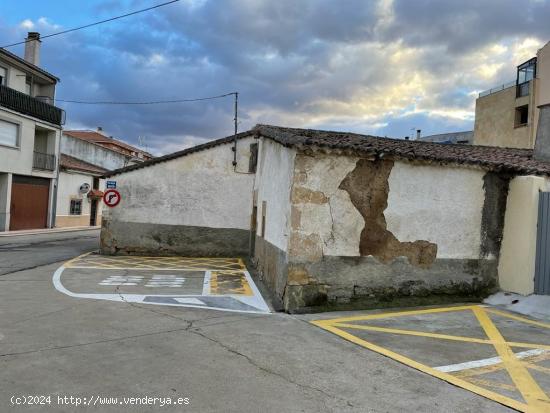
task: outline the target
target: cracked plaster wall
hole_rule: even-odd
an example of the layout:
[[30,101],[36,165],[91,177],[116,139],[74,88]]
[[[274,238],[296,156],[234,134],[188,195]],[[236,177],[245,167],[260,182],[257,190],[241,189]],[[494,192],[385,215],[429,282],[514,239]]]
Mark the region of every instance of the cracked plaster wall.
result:
[[[427,302],[448,297],[478,297],[495,286],[496,280],[495,248],[501,247],[498,237],[501,226],[499,219],[486,222],[491,236],[482,237],[483,211],[491,204],[495,212],[503,212],[506,205],[501,202],[506,180],[487,179],[486,171],[448,166],[437,166],[318,153],[310,154],[298,153],[295,160],[294,181],[291,196],[291,229],[288,262],[288,280],[284,294],[284,307],[289,311],[366,298],[375,304],[409,297],[413,301],[420,297]],[[491,244],[492,255],[483,255],[482,244]]]
[[294,182],[291,196],[292,232],[290,240],[289,253],[293,259],[301,259],[311,261],[319,260],[322,256],[358,256],[361,232],[364,226],[364,219],[352,203],[349,194],[344,190],[339,188],[340,184],[350,172],[354,170],[359,158],[318,154],[311,156],[301,154],[296,156]]

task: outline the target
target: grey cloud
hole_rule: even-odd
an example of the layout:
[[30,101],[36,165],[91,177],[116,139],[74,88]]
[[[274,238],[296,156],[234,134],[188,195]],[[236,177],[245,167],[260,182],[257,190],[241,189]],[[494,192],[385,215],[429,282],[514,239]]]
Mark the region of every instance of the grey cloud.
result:
[[[491,86],[490,81],[460,74],[475,70],[475,62],[468,68],[462,59],[487,44],[516,36],[533,36],[550,39],[550,7],[548,1],[507,0],[465,1],[394,0],[394,19],[381,26],[376,1],[291,0],[271,1],[239,0],[211,1],[192,8],[183,2],[113,24],[43,41],[43,60],[45,67],[62,78],[57,97],[90,100],[149,100],[209,96],[237,90],[241,93],[240,129],[244,130],[258,122],[278,122],[298,126],[320,126],[400,136],[407,133],[407,128],[425,126],[434,133],[450,128],[465,128],[467,122],[426,115],[404,116],[400,113],[389,115],[382,106],[376,122],[367,113],[357,119],[331,113],[331,103],[341,103],[352,108],[358,99],[377,99],[398,83],[408,84],[418,72],[431,80],[426,85],[424,107],[448,107],[467,111],[473,103],[470,91]],[[65,105],[70,125],[102,126],[115,135],[136,143],[138,136],[147,136],[155,150],[173,150],[176,146],[231,134],[233,107],[230,97],[222,100],[188,104],[149,106],[91,106]],[[108,0],[95,8],[102,17],[121,12],[120,4]],[[391,55],[403,45],[414,47],[415,55],[396,64]],[[24,30],[0,25],[0,35],[7,39],[23,37]],[[509,61],[494,78],[506,80],[513,69]],[[155,54],[162,56],[166,61],[151,62]],[[135,6],[144,7],[145,3],[136,1]],[[373,123],[390,125],[373,127]],[[45,16],[54,22],[56,16]],[[312,122],[319,117],[326,120]]]

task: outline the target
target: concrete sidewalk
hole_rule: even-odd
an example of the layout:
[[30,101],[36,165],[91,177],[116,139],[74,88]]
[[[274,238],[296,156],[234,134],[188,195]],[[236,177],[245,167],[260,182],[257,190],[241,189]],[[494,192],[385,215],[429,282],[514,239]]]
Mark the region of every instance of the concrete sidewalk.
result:
[[95,230],[100,230],[102,226],[84,226],[82,227],[76,227],[54,228],[37,229],[29,230],[5,231],[0,232],[0,237],[10,237],[26,235],[45,234],[50,234],[70,232],[84,231]]

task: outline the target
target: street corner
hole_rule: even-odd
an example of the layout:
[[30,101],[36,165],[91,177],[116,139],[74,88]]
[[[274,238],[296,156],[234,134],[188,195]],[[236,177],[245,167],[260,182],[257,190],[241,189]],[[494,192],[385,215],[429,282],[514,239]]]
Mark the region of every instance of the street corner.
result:
[[75,258],[67,262],[56,271],[53,277],[54,286],[58,291],[75,298],[82,298],[169,306],[201,308],[248,313],[269,313],[270,309],[261,295],[249,273],[243,260],[239,258],[179,257],[106,256],[95,253],[88,253]]
[[550,324],[520,316],[491,307],[478,305],[459,306],[379,313],[365,312],[355,316],[313,320],[311,323],[342,338],[428,374],[522,412],[550,412]]

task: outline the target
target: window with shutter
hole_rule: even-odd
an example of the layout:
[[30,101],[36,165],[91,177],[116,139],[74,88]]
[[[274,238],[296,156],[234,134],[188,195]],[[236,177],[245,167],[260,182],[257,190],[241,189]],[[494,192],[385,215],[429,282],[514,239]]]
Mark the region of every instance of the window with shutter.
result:
[[18,146],[19,125],[15,123],[0,120],[0,145],[16,147]]

